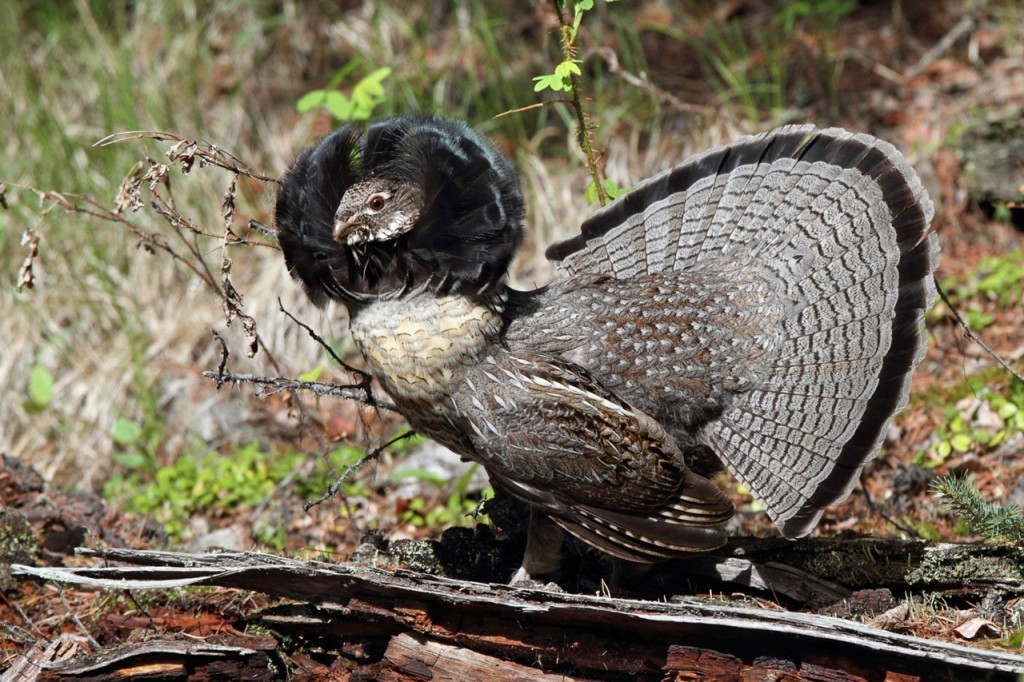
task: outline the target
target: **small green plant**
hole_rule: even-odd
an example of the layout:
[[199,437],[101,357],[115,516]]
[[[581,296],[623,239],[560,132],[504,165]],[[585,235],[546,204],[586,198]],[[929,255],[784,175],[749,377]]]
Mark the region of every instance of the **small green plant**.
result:
[[[604,206],[609,200],[608,186],[598,162],[598,155],[594,148],[593,126],[583,106],[583,99],[580,94],[579,79],[582,74],[576,41],[584,14],[594,8],[596,0],[553,0],[554,10],[561,25],[560,40],[563,60],[555,66],[554,72],[535,77],[535,93],[548,90],[565,93],[571,97],[567,102],[573,109],[576,120],[576,136],[584,155],[592,179],[587,191],[593,195],[599,205]],[[562,12],[568,7],[572,7],[572,20],[568,22]],[[612,182],[611,187],[618,187]],[[611,3],[615,0],[604,0]]]
[[[122,499],[121,508],[130,513],[151,517],[161,524],[173,540],[181,539],[188,529],[191,517],[201,514],[219,514],[251,508],[266,501],[283,482],[291,478],[308,455],[293,451],[267,452],[255,442],[225,453],[211,452],[194,455],[182,454],[172,464],[149,473],[144,469],[134,469],[126,475],[112,477],[104,493],[108,499]],[[360,460],[364,455],[363,449],[341,445],[320,459],[314,475],[299,478],[294,485],[295,494],[304,497],[319,496],[334,479],[337,473]],[[253,538],[273,548],[283,548],[284,536],[279,528],[258,523],[253,528]],[[344,495],[361,496],[368,493],[364,482],[354,477],[343,485]],[[134,443],[142,435],[127,421],[122,424],[126,440]]]
[[[1024,250],[1016,250],[984,259],[976,267],[961,275],[947,278],[942,283],[942,288],[946,292],[951,304],[960,309],[966,309],[964,316],[971,329],[976,331],[991,325],[995,318],[981,306],[980,298],[1001,308],[1021,305],[1024,300]],[[938,305],[931,314],[932,321],[944,314]]]
[[763,111],[776,112],[784,110],[786,99],[786,61],[783,55],[783,43],[780,38],[781,33],[774,30],[752,29],[750,37],[738,21],[731,21],[723,26],[716,23],[708,24],[705,33],[707,43],[700,41],[692,42],[698,49],[704,63],[704,70],[710,75],[712,84],[718,84],[719,98],[732,99],[739,104],[747,118],[754,121],[761,120]]
[[466,495],[468,486],[478,467],[475,463],[464,474],[454,481],[450,481],[441,476],[424,469],[407,469],[396,472],[393,476],[396,480],[410,478],[432,484],[437,488],[444,500],[443,504],[432,503],[422,496],[409,501],[409,506],[399,516],[399,522],[409,523],[417,527],[438,530],[453,526],[468,526],[474,519],[487,522],[486,516],[477,514],[480,502],[493,494],[489,489],[484,491],[479,499]]
[[27,389],[27,398],[22,404],[25,411],[30,414],[37,414],[43,412],[50,404],[53,397],[54,387],[54,381],[50,372],[44,367],[37,363],[31,368]]
[[151,517],[160,523],[172,538],[180,538],[187,529],[190,518],[195,514],[215,508],[228,510],[253,505],[263,500],[273,490],[277,480],[283,479],[295,462],[294,456],[271,457],[261,451],[257,444],[250,444],[226,455],[213,453],[197,456],[182,455],[172,465],[158,469],[149,483],[125,502],[124,509],[128,512]]
[[760,25],[754,25],[740,17],[734,17],[724,22],[714,13],[709,13],[699,32],[685,31],[672,26],[660,27],[661,32],[692,47],[709,82],[717,91],[719,101],[737,104],[747,119],[757,122],[763,119],[766,111],[771,118],[784,115],[788,105],[789,74],[786,66],[792,62],[791,49],[798,26],[804,26],[819,42],[821,49],[817,73],[833,107],[838,108],[838,88],[840,68],[834,37],[839,21],[857,8],[857,0],[786,0],[771,20]]
[[999,201],[993,207],[993,218],[997,221],[1008,225],[1012,223],[1012,206],[1008,203],[1004,201]]
[[326,88],[310,91],[296,102],[299,113],[306,113],[320,107],[325,108],[336,120],[344,122],[353,121],[367,121],[371,116],[375,108],[386,99],[383,83],[392,73],[391,67],[380,67],[370,72],[354,85],[348,97],[337,89],[341,82],[355,66],[355,62],[351,62],[335,74]]
[[108,488],[116,489],[127,480],[148,480],[157,469],[159,449],[164,438],[162,422],[144,418],[137,421],[120,416],[115,419],[111,432],[114,448],[111,458],[127,475],[118,470],[107,483]]
[[581,61],[576,58],[577,52],[575,44],[579,29],[585,12],[593,9],[595,4],[594,0],[555,0],[556,9],[561,19],[561,10],[571,3],[573,14],[573,18],[571,23],[563,21],[562,34],[562,40],[564,59],[555,68],[553,73],[535,77],[535,92],[540,92],[547,89],[557,92],[563,91],[569,93],[573,91],[576,85],[576,78],[582,75],[580,68]]
[[567,59],[560,63],[555,68],[554,73],[540,76],[534,78],[535,84],[534,91],[539,92],[549,89],[555,92],[563,91],[567,92],[571,92],[573,88],[573,76],[580,76],[582,72],[579,67],[580,60],[576,59]]
[[298,377],[299,381],[308,382],[316,382],[326,367],[321,364],[309,371],[301,373]]
[[1017,650],[1024,648],[1024,628],[1018,628],[1008,632],[1005,637],[998,642],[998,645],[1006,649]]
[[[299,496],[306,499],[319,498],[340,474],[359,464],[366,454],[365,450],[352,446],[344,445],[336,448],[328,453],[321,461],[321,466],[316,475],[302,478],[296,482],[296,491]],[[350,475],[345,480],[340,490],[344,497],[360,497],[369,494],[366,484],[360,477]],[[395,447],[391,446],[389,450],[396,452]]]
[[944,503],[949,511],[965,520],[972,534],[979,535],[990,541],[1000,540],[1016,543],[1024,541],[1024,510],[1018,507],[997,505],[984,500],[977,488],[969,482],[966,475],[953,475],[937,478],[932,485],[933,495]]
[[936,467],[944,463],[953,453],[983,452],[990,451],[1009,440],[1024,433],[1024,386],[1015,381],[1009,385],[1005,395],[999,393],[984,385],[976,389],[973,397],[969,396],[953,406],[946,408],[946,419],[936,432],[936,439],[933,445],[918,456],[918,465]]
[[[605,178],[603,184],[603,188],[606,195],[609,200],[614,200],[628,192],[628,188],[620,187],[613,179]],[[584,198],[586,202],[592,205],[598,203],[598,195],[596,181],[592,179],[585,191]]]
[[144,428],[138,423],[119,416],[115,421],[111,435],[117,449],[112,456],[114,461],[127,468],[137,470],[150,467],[154,464],[155,453],[146,446],[144,437],[145,433]]
[[945,599],[934,591],[915,595],[910,593],[905,596],[908,608],[907,620],[927,623],[931,627],[937,627],[940,621],[944,620],[950,608]]
[[821,42],[821,53],[819,59],[819,74],[834,111],[839,111],[839,78],[842,66],[837,50],[834,37],[840,20],[855,11],[859,4],[857,0],[788,0],[781,9],[777,22],[780,26],[782,35],[790,36],[797,22],[802,21],[808,22],[812,31]]

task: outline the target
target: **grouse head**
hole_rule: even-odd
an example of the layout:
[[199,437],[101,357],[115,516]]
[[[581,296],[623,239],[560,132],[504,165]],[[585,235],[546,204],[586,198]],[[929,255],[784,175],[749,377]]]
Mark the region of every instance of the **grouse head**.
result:
[[300,154],[283,179],[275,208],[278,237],[290,273],[301,281],[312,300],[321,306],[330,298],[352,306],[383,298],[395,298],[412,291],[429,290],[438,293],[486,293],[501,281],[522,238],[524,206],[515,167],[486,139],[462,122],[432,117],[405,117],[380,121],[363,132],[352,125],[343,126]]

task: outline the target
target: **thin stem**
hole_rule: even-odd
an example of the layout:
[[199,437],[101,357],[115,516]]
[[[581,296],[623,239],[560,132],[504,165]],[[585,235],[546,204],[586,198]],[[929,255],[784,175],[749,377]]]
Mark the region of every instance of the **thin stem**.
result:
[[[604,187],[604,181],[596,157],[593,144],[593,128],[583,107],[582,100],[579,93],[580,87],[580,79],[575,73],[571,73],[569,77],[571,85],[571,98],[570,102],[575,112],[577,121],[577,139],[585,156],[588,169],[593,180],[599,205],[604,206],[608,203],[609,199]],[[566,61],[574,61],[577,55],[577,51],[573,42],[573,30],[562,13],[558,0],[552,0],[555,13],[561,25],[561,40],[563,55]]]

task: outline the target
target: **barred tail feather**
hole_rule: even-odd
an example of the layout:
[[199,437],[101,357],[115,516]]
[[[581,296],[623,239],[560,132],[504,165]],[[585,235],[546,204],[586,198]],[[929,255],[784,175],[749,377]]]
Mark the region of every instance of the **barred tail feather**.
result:
[[778,295],[791,306],[779,329],[780,345],[749,391],[737,395],[732,407],[708,425],[707,434],[714,451],[761,502],[787,538],[809,534],[826,507],[846,497],[884,437],[893,415],[907,404],[911,373],[925,354],[924,315],[935,295],[932,277],[939,247],[929,228],[934,209],[915,173],[892,145],[869,136],[796,125],[708,151],[644,183],[584,223],[580,235],[549,248],[548,254],[565,273],[602,273],[621,278],[690,268],[707,259],[755,264],[778,288]]

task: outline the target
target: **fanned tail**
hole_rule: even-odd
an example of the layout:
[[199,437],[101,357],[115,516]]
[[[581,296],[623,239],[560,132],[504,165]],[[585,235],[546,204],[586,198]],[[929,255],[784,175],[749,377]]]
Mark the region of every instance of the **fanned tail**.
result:
[[732,407],[708,426],[708,440],[718,456],[755,495],[787,537],[799,537],[813,530],[824,508],[848,496],[866,462],[875,455],[894,414],[907,404],[911,374],[925,353],[924,316],[934,297],[933,277],[939,246],[929,227],[934,209],[914,171],[892,145],[874,138],[837,129],[792,126],[713,149],[651,179],[585,222],[578,236],[549,248],[548,255],[567,273],[602,273],[625,279],[651,273],[686,270],[705,260],[753,264],[778,287],[777,296],[789,303],[789,312],[780,322],[778,347],[749,390],[737,395]]

